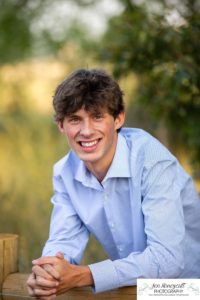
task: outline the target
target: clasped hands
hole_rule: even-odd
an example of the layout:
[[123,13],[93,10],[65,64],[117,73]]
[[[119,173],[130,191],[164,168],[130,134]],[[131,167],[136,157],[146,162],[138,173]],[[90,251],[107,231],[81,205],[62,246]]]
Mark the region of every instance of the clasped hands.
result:
[[33,261],[33,265],[32,272],[29,277],[27,281],[27,286],[29,295],[38,299],[45,300],[51,300],[55,299],[56,295],[64,293],[70,289],[77,287],[89,286],[93,285],[93,280],[91,272],[88,266],[77,266],[70,263],[64,259],[64,255],[59,251],[56,256],[52,256],[42,257]]

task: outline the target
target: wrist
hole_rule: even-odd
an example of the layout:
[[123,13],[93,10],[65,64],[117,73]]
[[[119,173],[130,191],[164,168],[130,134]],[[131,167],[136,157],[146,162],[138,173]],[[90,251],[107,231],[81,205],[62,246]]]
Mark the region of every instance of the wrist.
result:
[[87,266],[80,266],[78,267],[79,269],[80,275],[79,280],[77,284],[77,287],[81,287],[92,286],[94,285],[94,282],[92,274],[90,268]]

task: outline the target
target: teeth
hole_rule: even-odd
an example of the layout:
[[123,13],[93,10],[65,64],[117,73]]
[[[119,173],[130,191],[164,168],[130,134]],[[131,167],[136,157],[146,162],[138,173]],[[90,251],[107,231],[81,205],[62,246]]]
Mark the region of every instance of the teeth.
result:
[[90,147],[96,145],[98,141],[96,139],[95,141],[89,142],[81,142],[81,145],[84,147]]

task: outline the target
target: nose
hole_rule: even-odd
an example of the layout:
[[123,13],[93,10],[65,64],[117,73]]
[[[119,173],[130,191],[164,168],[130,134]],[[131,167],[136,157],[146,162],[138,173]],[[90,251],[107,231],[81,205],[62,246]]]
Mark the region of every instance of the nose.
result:
[[80,132],[80,134],[86,137],[91,136],[94,132],[93,124],[92,124],[91,120],[84,120],[84,122],[82,122]]

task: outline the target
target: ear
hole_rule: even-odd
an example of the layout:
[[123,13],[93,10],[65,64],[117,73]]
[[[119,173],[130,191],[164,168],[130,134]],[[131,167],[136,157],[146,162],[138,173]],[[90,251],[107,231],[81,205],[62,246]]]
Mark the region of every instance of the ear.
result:
[[115,129],[117,130],[123,126],[125,119],[125,112],[120,112],[118,116],[116,117],[115,122]]
[[64,122],[61,121],[57,122],[57,124],[58,128],[61,133],[64,133],[64,128],[63,123]]

